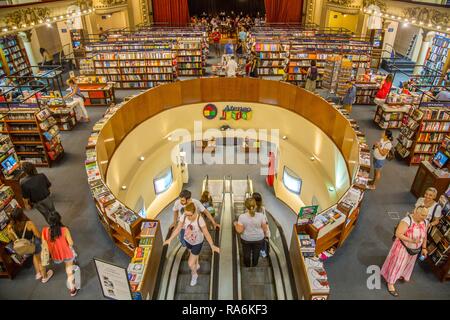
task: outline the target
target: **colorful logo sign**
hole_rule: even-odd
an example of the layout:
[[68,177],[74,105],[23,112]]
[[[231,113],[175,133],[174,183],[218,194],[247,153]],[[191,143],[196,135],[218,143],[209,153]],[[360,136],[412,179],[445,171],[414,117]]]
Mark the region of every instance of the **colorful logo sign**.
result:
[[213,104],[208,104],[204,107],[203,111],[203,115],[206,119],[210,120],[214,119],[217,115],[218,111],[216,106]]
[[240,107],[228,106],[228,105],[223,109],[222,114],[220,120],[231,120],[231,119],[235,120],[239,120],[241,119],[246,120],[250,120],[252,116],[252,109],[248,107]]

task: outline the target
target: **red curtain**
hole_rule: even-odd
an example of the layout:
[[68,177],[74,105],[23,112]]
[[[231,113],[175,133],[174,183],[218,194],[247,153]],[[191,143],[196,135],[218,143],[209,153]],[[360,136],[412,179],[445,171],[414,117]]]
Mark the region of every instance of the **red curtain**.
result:
[[189,23],[189,17],[188,0],[152,0],[154,23],[166,23],[174,25],[181,25]]
[[265,0],[266,14],[266,18],[268,23],[300,23],[301,19],[303,0]]

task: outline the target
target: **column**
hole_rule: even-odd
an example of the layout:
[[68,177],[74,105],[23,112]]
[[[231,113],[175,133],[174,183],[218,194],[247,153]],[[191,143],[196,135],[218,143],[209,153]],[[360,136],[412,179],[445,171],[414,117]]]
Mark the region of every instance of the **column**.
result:
[[429,48],[435,35],[435,32],[424,30],[423,33],[423,40],[419,53],[415,68],[414,69],[413,74],[415,75],[419,75],[423,69],[423,64],[424,66],[426,56]]
[[[25,30],[27,31],[22,31],[18,33],[18,35],[22,41],[23,44],[28,57],[29,62],[31,66],[36,66],[37,64],[37,60],[34,55],[31,42],[32,30]],[[38,68],[32,68],[32,72],[34,73],[38,72]]]

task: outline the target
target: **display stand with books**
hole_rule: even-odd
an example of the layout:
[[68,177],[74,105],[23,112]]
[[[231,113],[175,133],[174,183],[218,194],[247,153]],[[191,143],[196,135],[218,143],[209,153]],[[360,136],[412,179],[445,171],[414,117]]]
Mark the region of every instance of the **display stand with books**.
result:
[[9,237],[7,231],[7,226],[10,220],[10,215],[14,208],[19,207],[19,205],[15,198],[13,190],[9,186],[2,185],[0,188],[0,278],[6,278],[13,279],[14,277],[20,269],[25,260],[25,258],[14,252],[12,240]]
[[442,194],[439,200],[439,203],[442,208],[442,215],[438,224],[432,227],[429,234],[427,244],[428,257],[426,259],[431,268],[436,275],[442,282],[450,280],[450,258],[449,260],[450,251],[450,185],[444,194]]
[[12,189],[15,195],[15,197],[21,207],[26,207],[22,196],[22,192],[20,184],[20,179],[25,175],[20,166],[19,159],[9,136],[1,133],[0,138],[0,181],[4,184]]

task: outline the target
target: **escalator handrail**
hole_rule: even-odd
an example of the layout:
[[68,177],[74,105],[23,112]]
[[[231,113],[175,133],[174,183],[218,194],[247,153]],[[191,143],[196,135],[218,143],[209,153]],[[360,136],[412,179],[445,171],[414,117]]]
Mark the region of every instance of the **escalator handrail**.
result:
[[280,233],[281,238],[283,247],[283,251],[286,259],[288,272],[289,274],[289,280],[291,285],[293,297],[294,297],[294,300],[298,300],[297,291],[292,288],[295,288],[295,282],[293,273],[292,269],[292,265],[290,257],[290,253],[288,247],[286,239],[285,234],[282,227],[278,222],[268,210],[266,210],[266,214],[270,217],[275,224],[277,228]]
[[[157,279],[160,281],[156,281],[156,283],[152,298],[152,300],[157,300],[160,289],[161,282],[163,274],[165,263],[166,263],[167,253],[169,246],[163,245],[163,246],[161,254],[160,262],[157,275]],[[165,240],[169,239],[172,234],[174,227],[170,227],[166,236]]]

